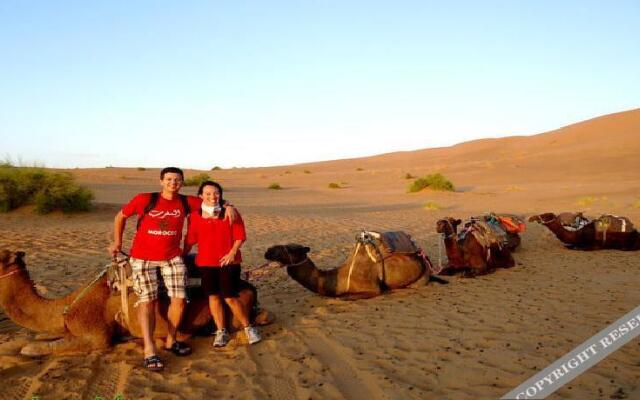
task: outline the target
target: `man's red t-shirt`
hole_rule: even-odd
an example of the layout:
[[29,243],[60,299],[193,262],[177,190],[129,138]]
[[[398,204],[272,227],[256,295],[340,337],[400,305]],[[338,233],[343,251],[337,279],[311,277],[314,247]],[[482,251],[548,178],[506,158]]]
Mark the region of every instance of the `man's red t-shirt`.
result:
[[[228,254],[236,240],[246,240],[246,235],[244,223],[239,213],[231,225],[228,220],[215,218],[203,218],[199,211],[193,211],[186,240],[189,245],[198,244],[198,253],[196,259],[196,265],[201,267],[206,266],[220,267],[220,259]],[[240,250],[238,250],[235,257],[233,264],[240,264],[242,260]]]
[[[181,246],[182,233],[185,217],[182,202],[177,195],[171,200],[165,199],[160,195],[155,206],[150,212],[143,216],[144,211],[151,199],[151,193],[140,193],[121,209],[125,218],[136,214],[142,219],[134,238],[131,250],[131,257],[151,261],[157,261],[168,260],[181,254]],[[187,195],[190,208],[195,212],[200,209],[201,199]]]

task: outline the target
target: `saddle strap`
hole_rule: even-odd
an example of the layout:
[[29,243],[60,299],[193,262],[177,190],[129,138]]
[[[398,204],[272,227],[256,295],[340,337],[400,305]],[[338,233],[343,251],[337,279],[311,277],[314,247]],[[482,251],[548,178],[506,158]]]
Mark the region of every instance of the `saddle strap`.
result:
[[124,319],[124,323],[128,329],[130,326],[129,310],[128,297],[128,289],[127,280],[126,276],[124,263],[119,263],[119,270],[121,301],[121,308]]

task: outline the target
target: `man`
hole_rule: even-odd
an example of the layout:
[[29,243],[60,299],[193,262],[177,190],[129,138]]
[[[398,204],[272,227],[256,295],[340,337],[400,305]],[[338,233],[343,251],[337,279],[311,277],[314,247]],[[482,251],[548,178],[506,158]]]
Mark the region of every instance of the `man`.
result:
[[[133,241],[130,260],[134,290],[138,297],[138,316],[141,327],[144,344],[144,366],[150,370],[158,371],[163,369],[164,365],[157,353],[153,335],[155,324],[155,310],[158,302],[159,284],[163,282],[170,300],[168,312],[168,333],[164,347],[178,356],[185,356],[191,353],[191,348],[186,344],[176,340],[176,335],[185,307],[187,272],[181,256],[181,239],[185,219],[190,210],[200,209],[201,200],[197,197],[179,195],[184,179],[183,171],[175,167],[166,167],[160,173],[161,190],[159,194],[141,193],[137,195],[119,211],[114,220],[114,241],[109,248],[110,254],[115,257],[122,249],[122,238],[127,219],[135,214],[138,218],[138,228]],[[230,206],[230,214],[234,214]]]

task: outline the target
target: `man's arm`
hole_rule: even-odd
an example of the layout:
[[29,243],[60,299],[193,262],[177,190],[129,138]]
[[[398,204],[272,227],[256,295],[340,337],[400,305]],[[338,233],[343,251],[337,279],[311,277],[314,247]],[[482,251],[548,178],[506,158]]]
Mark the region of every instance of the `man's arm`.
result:
[[225,217],[224,219],[228,221],[232,226],[234,222],[235,222],[238,216],[238,213],[234,206],[233,206],[227,201],[224,202],[226,203],[222,206],[225,208]]
[[123,211],[119,211],[116,216],[114,220],[114,241],[110,245],[108,250],[110,255],[115,258],[120,251],[122,247],[122,239],[127,217],[126,218],[122,212]]

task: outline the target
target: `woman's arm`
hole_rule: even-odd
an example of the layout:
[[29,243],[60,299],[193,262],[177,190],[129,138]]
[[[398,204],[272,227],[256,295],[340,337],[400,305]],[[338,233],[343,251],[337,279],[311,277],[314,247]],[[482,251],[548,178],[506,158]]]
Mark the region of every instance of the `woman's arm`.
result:
[[244,242],[244,240],[235,240],[234,244],[230,251],[223,257],[220,260],[221,266],[223,266],[234,263],[236,255],[237,252]]

